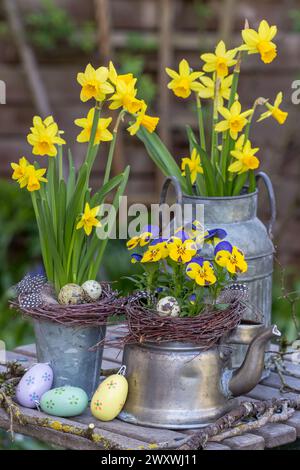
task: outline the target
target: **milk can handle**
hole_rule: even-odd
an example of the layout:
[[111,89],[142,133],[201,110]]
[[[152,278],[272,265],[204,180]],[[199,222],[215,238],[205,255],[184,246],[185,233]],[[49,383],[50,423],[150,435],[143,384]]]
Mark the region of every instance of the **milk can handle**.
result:
[[166,203],[166,201],[168,190],[171,184],[174,186],[176,195],[176,203],[182,205],[183,197],[181,187],[179,182],[177,178],[173,176],[168,176],[165,180],[162,187],[160,198],[160,204],[162,204]]
[[267,174],[263,172],[259,172],[256,176],[257,184],[261,178],[266,187],[269,199],[270,206],[271,212],[271,216],[267,225],[267,230],[270,238],[273,239],[273,227],[276,220],[276,202],[275,195],[273,187],[271,180]]

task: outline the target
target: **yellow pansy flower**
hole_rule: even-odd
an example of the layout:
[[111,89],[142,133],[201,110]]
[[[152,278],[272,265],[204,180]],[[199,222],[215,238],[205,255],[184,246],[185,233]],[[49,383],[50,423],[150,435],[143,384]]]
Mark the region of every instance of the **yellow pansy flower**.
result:
[[109,98],[112,102],[108,108],[115,110],[121,107],[125,110],[132,114],[136,113],[142,108],[143,102],[136,98],[137,91],[135,87],[136,80],[135,78],[127,82],[123,80],[117,80],[115,93]]
[[232,156],[238,160],[232,163],[231,163],[228,169],[229,172],[241,174],[249,170],[253,170],[258,168],[260,163],[258,158],[254,155],[259,151],[259,148],[252,148],[250,140],[248,140],[244,143],[245,139],[245,135],[241,135],[236,142],[235,149],[230,152]]
[[144,254],[141,260],[142,263],[152,262],[156,262],[161,260],[162,259],[163,259],[164,252],[164,248],[158,244],[157,245],[149,246],[147,250]]
[[277,95],[273,105],[272,105],[267,102],[266,101],[265,105],[268,109],[269,110],[263,113],[262,113],[260,117],[257,122],[259,122],[271,116],[273,116],[275,120],[276,119],[279,124],[284,124],[287,118],[288,114],[288,112],[282,111],[279,107],[282,102],[283,98],[283,94],[280,91]]
[[203,169],[201,163],[200,155],[198,154],[196,149],[193,149],[191,154],[191,158],[187,157],[182,158],[181,167],[182,171],[182,175],[185,176],[186,174],[186,166],[188,166],[190,170],[191,180],[192,184],[194,184],[197,178],[197,175],[203,173]]
[[25,157],[23,155],[23,157],[19,159],[19,163],[18,164],[13,162],[11,165],[12,169],[14,170],[12,175],[12,179],[18,181],[16,182],[21,182],[19,181],[23,179],[26,174],[27,169],[30,164],[29,163]]
[[[86,118],[79,118],[74,121],[76,125],[83,128],[83,129],[77,137],[77,141],[81,143],[87,142],[90,140],[95,110],[94,108],[91,108],[87,114]],[[94,145],[98,144],[102,141],[111,141],[113,137],[111,132],[107,129],[113,118],[102,118],[98,120],[97,132],[96,130]]]
[[248,54],[252,54],[259,53],[263,62],[265,63],[269,63],[273,61],[277,55],[277,49],[276,44],[273,43],[272,40],[277,33],[277,27],[274,25],[270,27],[266,20],[261,21],[257,32],[253,29],[247,28],[242,31],[242,36],[245,44],[238,49],[248,51]]
[[142,107],[141,111],[138,112],[135,123],[128,127],[127,129],[130,134],[132,136],[136,134],[141,126],[146,128],[150,133],[153,133],[158,125],[159,119],[158,117],[154,117],[147,115],[146,114],[147,107],[146,103],[142,100]]
[[206,72],[216,72],[218,77],[224,77],[228,75],[229,71],[229,67],[235,65],[236,61],[234,58],[237,52],[237,49],[234,49],[226,51],[226,47],[224,42],[220,41],[215,49],[215,53],[207,53],[200,55],[201,59],[205,62],[205,64],[202,69]]
[[126,245],[129,251],[130,250],[136,248],[137,246],[141,246],[142,247],[146,245],[150,242],[153,237],[153,234],[150,232],[145,232],[141,234],[142,235],[132,237],[131,239],[127,241]]
[[212,266],[209,261],[199,260],[199,262],[193,262],[188,264],[186,271],[187,276],[194,280],[197,284],[201,286],[205,286],[214,284],[217,280]]
[[165,72],[173,79],[168,83],[168,88],[172,90],[176,96],[183,98],[188,98],[192,91],[198,92],[201,88],[201,84],[196,80],[203,75],[203,72],[192,72],[187,60],[183,59],[179,65],[179,73],[167,67]]
[[100,227],[101,225],[100,221],[96,218],[97,215],[99,211],[100,206],[97,206],[93,208],[90,208],[89,203],[86,203],[85,206],[84,212],[81,217],[80,221],[77,223],[76,228],[77,230],[83,228],[85,232],[88,237],[91,233],[93,227]]
[[42,118],[36,115],[33,119],[33,127],[30,127],[31,133],[27,135],[27,140],[29,144],[33,146],[32,154],[43,156],[45,155],[53,157],[57,156],[57,150],[56,145],[62,145],[67,142],[58,135],[64,132],[59,130],[57,125],[54,121],[52,116],[48,116],[46,119],[42,120]]
[[136,79],[134,77],[132,73],[122,74],[118,75],[116,70],[112,62],[110,61],[109,65],[109,69],[108,78],[111,82],[112,84],[116,86],[119,81],[121,81],[126,84],[128,85],[130,82],[134,81],[134,83],[136,83]]
[[77,79],[78,83],[83,87],[80,94],[80,99],[84,102],[88,101],[89,99],[94,98],[98,101],[102,101],[105,99],[106,95],[114,92],[114,87],[107,81],[109,73],[107,67],[100,67],[96,69],[89,63],[86,67],[84,73],[77,73]]
[[169,257],[174,261],[182,263],[186,263],[191,261],[192,257],[196,254],[197,250],[196,246],[193,240],[187,240],[183,241],[179,238],[173,237],[171,242],[168,245],[169,253]]
[[248,110],[242,113],[241,110],[241,105],[239,101],[235,101],[229,110],[224,107],[219,107],[218,111],[225,119],[216,124],[215,129],[218,132],[224,132],[229,130],[232,139],[236,140],[239,132],[241,132],[247,123],[247,117],[253,113],[253,109]]
[[[220,87],[218,93],[218,101],[217,106],[223,106],[223,99],[229,100],[233,78],[233,74],[232,74],[220,80]],[[207,98],[214,99],[215,97],[215,81],[208,76],[204,76],[199,79],[204,84],[203,88],[199,90],[198,94],[200,98],[207,99]]]
[[226,268],[231,274],[237,274],[246,272],[248,268],[247,262],[245,260],[243,252],[235,246],[231,246],[228,242],[223,242],[223,245],[229,245],[228,249],[218,249],[218,247],[222,248],[222,241],[216,248],[216,252],[215,259],[216,263],[222,267]]

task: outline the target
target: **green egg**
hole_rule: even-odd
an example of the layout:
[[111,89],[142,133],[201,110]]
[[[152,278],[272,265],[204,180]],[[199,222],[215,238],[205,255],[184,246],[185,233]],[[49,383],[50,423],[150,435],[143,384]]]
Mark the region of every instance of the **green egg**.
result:
[[83,413],[86,408],[88,404],[88,397],[86,393],[83,389],[77,387],[69,386],[62,386],[64,387],[55,388],[48,391],[42,395],[40,402],[40,406],[42,411],[48,414],[60,417],[70,417],[79,415]]

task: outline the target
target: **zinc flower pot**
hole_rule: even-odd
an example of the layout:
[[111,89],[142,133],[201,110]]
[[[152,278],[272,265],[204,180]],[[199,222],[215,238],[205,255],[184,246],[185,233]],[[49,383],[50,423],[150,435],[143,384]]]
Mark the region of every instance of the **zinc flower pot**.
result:
[[[204,224],[206,229],[222,228],[226,231],[232,245],[238,246],[244,253],[248,266],[248,272],[239,275],[239,281],[247,285],[249,293],[249,302],[250,306],[244,316],[244,320],[254,324],[260,322],[267,326],[271,323],[272,285],[273,261],[274,247],[272,241],[272,230],[276,215],[276,208],[275,197],[271,181],[265,173],[261,172],[256,177],[265,183],[270,201],[271,215],[269,223],[266,227],[257,216],[259,190],[252,193],[247,193],[232,197],[213,197],[191,196],[182,194],[181,188],[176,178],[172,177],[166,178],[162,191],[161,203],[165,202],[169,185],[173,184],[176,191],[177,203],[184,205],[189,203],[192,207],[192,211],[195,215],[197,205],[203,205],[204,213]],[[245,355],[245,346],[233,344],[234,352],[232,360],[235,367],[239,367]],[[203,249],[202,253],[205,258],[212,259],[213,254],[211,248],[206,245]]]
[[91,326],[87,327],[83,326],[68,326],[58,323],[34,319],[34,326],[38,362],[49,363],[53,371],[54,377],[53,387],[58,387],[68,385],[80,387],[85,390],[90,399],[99,384],[101,373],[101,367],[103,351],[103,347],[99,347],[91,352],[90,348],[105,338],[106,326]]

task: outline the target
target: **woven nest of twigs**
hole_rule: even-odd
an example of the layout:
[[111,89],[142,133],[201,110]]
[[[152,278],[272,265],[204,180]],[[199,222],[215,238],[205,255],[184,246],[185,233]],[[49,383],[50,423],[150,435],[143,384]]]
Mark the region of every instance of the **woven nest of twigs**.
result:
[[20,303],[18,299],[10,303],[11,307],[19,311],[24,315],[37,320],[43,320],[66,325],[67,326],[101,326],[105,325],[108,319],[120,313],[120,302],[118,299],[118,293],[114,291],[109,283],[101,282],[102,292],[100,299],[96,302],[73,305],[62,305],[58,303],[48,303],[46,302],[37,307],[28,308],[20,305]]
[[154,309],[150,309],[139,304],[132,304],[128,303],[125,307],[127,315],[127,320],[128,334],[121,339],[123,344],[133,343],[154,342],[160,343],[165,342],[178,342],[193,343],[202,346],[205,350],[217,344],[225,335],[238,326],[242,319],[243,314],[247,305],[243,299],[239,297],[231,300],[223,309],[218,309],[213,306],[208,306],[206,310],[197,316],[193,317],[161,317]]

